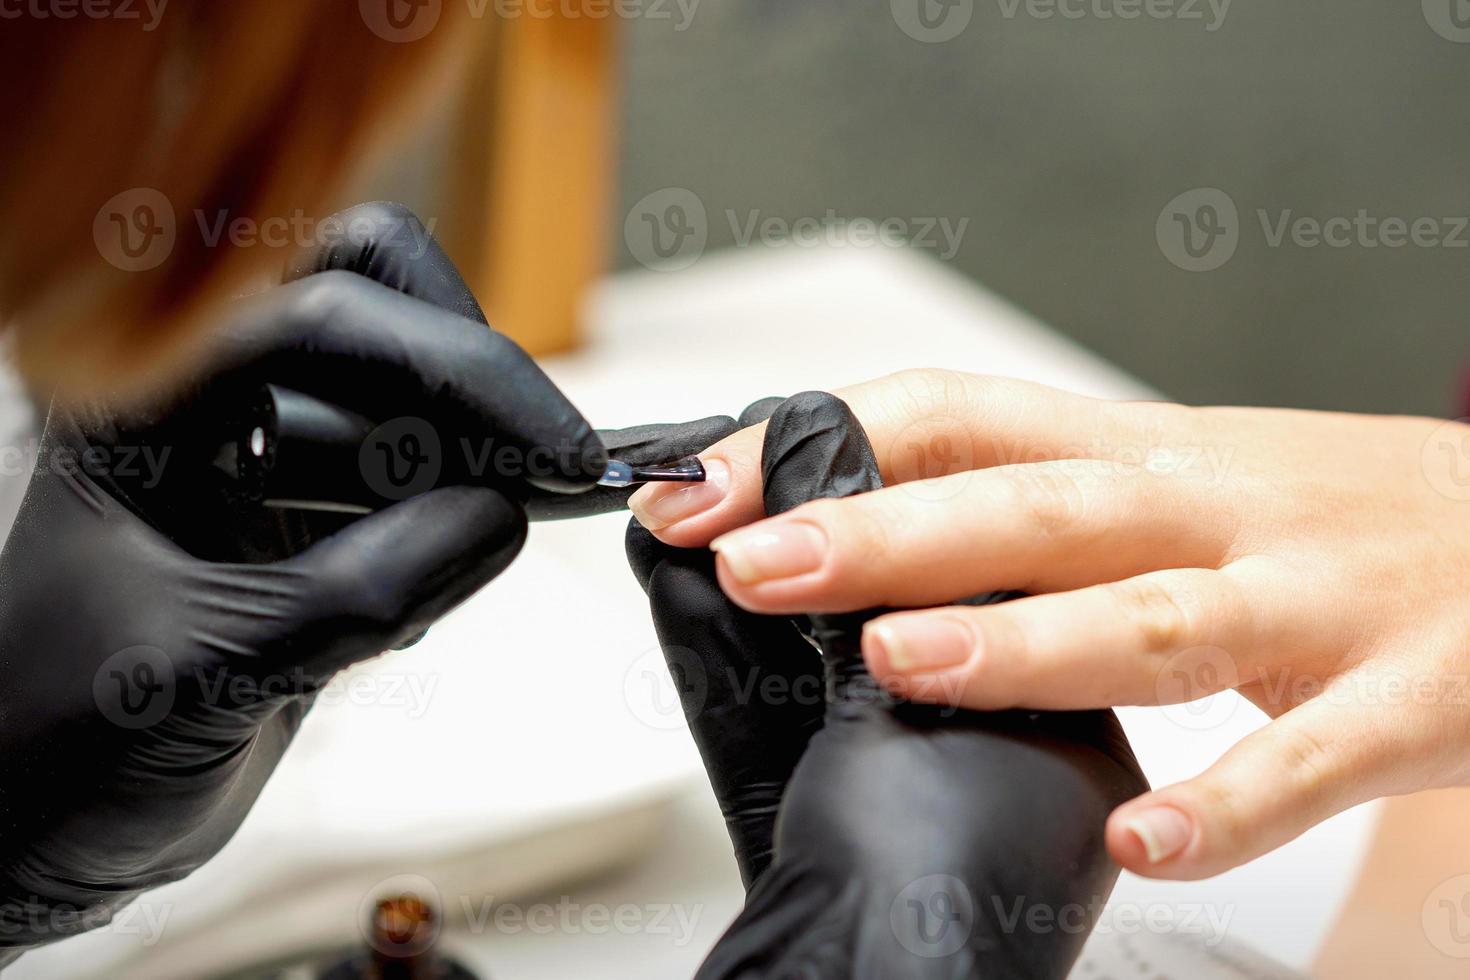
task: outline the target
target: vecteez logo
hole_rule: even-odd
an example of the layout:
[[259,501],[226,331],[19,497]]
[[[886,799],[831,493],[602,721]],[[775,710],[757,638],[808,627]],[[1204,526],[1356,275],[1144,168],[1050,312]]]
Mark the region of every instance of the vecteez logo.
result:
[[656,271],[673,272],[689,268],[702,256],[708,243],[709,225],[707,212],[703,202],[693,191],[678,186],[656,190],[642,198],[630,210],[624,222],[624,239],[633,258],[645,267]]
[[438,433],[427,420],[416,417],[401,417],[379,425],[364,441],[359,451],[359,464],[365,483],[376,493],[389,500],[402,501],[421,494],[436,486],[443,469],[444,456]]
[[0,21],[22,19],[67,21],[76,19],[130,21],[138,22],[145,33],[151,33],[160,25],[170,0],[0,0]]
[[1426,440],[1421,453],[1422,470],[1427,481],[1435,490],[1448,499],[1461,502],[1470,501],[1470,419],[1463,418],[1438,424]]
[[[1358,248],[1363,250],[1432,249],[1470,249],[1470,216],[1458,215],[1408,217],[1376,214],[1364,207],[1352,214],[1321,216],[1301,214],[1290,208],[1272,210],[1258,207],[1254,212],[1261,236],[1259,244],[1273,251],[1287,247],[1305,250]],[[1158,246],[1166,258],[1177,267],[1193,273],[1217,270],[1230,261],[1242,243],[1245,230],[1235,200],[1218,188],[1197,188],[1174,197],[1157,215],[1155,230]]]
[[344,243],[353,247],[390,248],[414,260],[422,257],[431,247],[438,218],[431,217],[425,222],[405,222],[367,212],[348,217],[333,214],[319,219],[298,208],[290,213],[266,216],[234,214],[228,209],[185,211],[182,225],[169,198],[156,188],[138,187],[115,194],[95,213],[93,227],[94,243],[105,261],[125,272],[146,272],[164,263],[178,247],[181,234],[190,248],[196,244],[192,236],[197,229],[197,245],[209,249],[285,248],[320,249]]
[[968,26],[974,14],[974,0],[890,0],[890,12],[895,22],[904,33],[913,39],[925,43],[942,43],[958,37]]
[[672,647],[667,650],[654,647],[644,651],[631,662],[624,676],[624,700],[633,715],[650,728],[661,731],[683,730],[686,726],[686,713],[696,713],[702,709],[709,692],[709,678],[703,662],[693,650],[681,647]]
[[890,924],[894,935],[905,949],[922,959],[944,959],[954,955],[964,948],[973,933],[976,923],[976,904],[969,888],[963,880],[949,874],[932,874],[913,881],[899,892],[890,905]]
[[1206,33],[1213,33],[1222,28],[1234,0],[996,0],[1005,20],[1012,20],[1022,13],[1032,20],[1062,20],[1133,21],[1138,20],[1194,22],[1202,24]]
[[1470,959],[1470,875],[1463,874],[1444,880],[1426,897],[1421,910],[1421,924],[1426,938],[1444,956],[1459,960]]
[[[891,216],[879,219],[844,215],[829,207],[821,215],[809,214],[791,218],[754,208],[742,211],[727,208],[722,215],[734,248],[844,248],[903,247],[933,251],[943,262],[956,257],[971,221],[969,217],[931,216]],[[624,239],[631,256],[646,268],[661,272],[678,272],[695,264],[707,249],[711,232],[711,218],[702,198],[687,188],[671,187],[657,190],[640,199],[629,211],[624,220]]]
[[1236,659],[1220,647],[1199,646],[1183,650],[1171,656],[1159,671],[1155,682],[1155,697],[1163,716],[1182,728],[1193,731],[1212,730],[1230,721],[1241,700],[1232,692],[1241,685],[1241,675]]
[[139,645],[124,649],[112,655],[98,669],[93,678],[93,697],[98,710],[107,721],[125,730],[141,730],[151,727],[164,719],[173,707],[176,693],[176,678],[173,663],[163,650],[147,645]]
[[1156,222],[1156,239],[1161,250],[1171,263],[1184,270],[1194,272],[1212,271],[1225,265],[1234,255],[1240,241],[1240,229],[1238,211],[1234,202],[1224,191],[1214,188],[1197,188],[1176,196],[1160,212]]
[[438,25],[443,10],[443,0],[359,0],[359,9],[364,22],[372,32],[384,40],[394,43],[409,43],[423,39]]
[[1447,40],[1458,43],[1470,43],[1470,3],[1465,0],[1421,0],[1423,14],[1430,27],[1439,35]]
[[[452,3],[463,3],[468,17],[477,21],[491,17],[505,21],[522,19],[541,20],[606,20],[610,19],[659,21],[672,23],[675,33],[682,33],[692,25],[701,0],[448,0]],[[444,0],[359,0],[360,12],[365,23],[374,34],[392,43],[409,43],[420,40],[433,31],[441,21]]]
[[93,230],[94,243],[102,257],[115,267],[125,272],[143,272],[157,268],[171,255],[177,240],[177,223],[172,205],[163,193],[153,188],[140,187],[124,191],[109,199],[98,211],[94,219]]
[[[1007,22],[1022,18],[1037,21],[1134,21],[1138,20],[1191,22],[1203,24],[1206,33],[1214,33],[1223,26],[1233,0],[995,0],[1000,17]],[[890,0],[890,12],[895,22],[907,36],[924,43],[941,43],[955,39],[969,27],[975,12],[974,0]]]

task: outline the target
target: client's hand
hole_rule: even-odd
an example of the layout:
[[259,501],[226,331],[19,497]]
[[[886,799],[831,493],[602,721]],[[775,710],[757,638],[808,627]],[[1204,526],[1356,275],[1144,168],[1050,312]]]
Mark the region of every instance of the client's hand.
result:
[[662,541],[687,548],[714,543],[721,584],[742,607],[767,613],[942,605],[979,591],[1017,588],[1038,595],[1003,605],[895,613],[872,621],[863,632],[863,653],[874,676],[906,695],[978,708],[1064,709],[1182,702],[1234,688],[1274,719],[1198,777],[1125,803],[1108,822],[1109,851],[1125,866],[1141,874],[1180,879],[1210,876],[1270,851],[1336,812],[1379,796],[1470,782],[1470,602],[1470,476],[1463,472],[1470,427],[1421,419],[1098,401],[1020,382],[940,371],[907,372],[841,392],[869,433],[888,488],[850,499],[818,501],[763,521],[760,426],[737,433],[703,454],[712,482],[696,489],[650,488],[633,497],[633,511]]

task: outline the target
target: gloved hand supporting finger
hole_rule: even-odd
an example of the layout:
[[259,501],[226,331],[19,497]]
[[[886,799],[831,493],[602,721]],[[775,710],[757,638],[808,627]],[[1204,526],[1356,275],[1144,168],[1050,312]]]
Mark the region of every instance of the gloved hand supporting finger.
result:
[[685,714],[727,824],[743,882],[748,889],[770,865],[776,813],[787,784],[810,739],[822,723],[824,692],[821,661],[789,619],[754,615],[739,609],[724,596],[714,578],[713,557],[709,552],[674,549],[658,541],[635,521],[628,528],[627,548],[631,564],[649,596],[659,640],[680,695]]
[[[1103,846],[1101,827],[1108,811],[1146,786],[1113,714],[980,713],[896,701],[872,683],[858,649],[865,613],[810,617],[828,675],[828,706],[823,727],[813,736],[782,800],[773,863],[756,884],[744,910],[697,974],[703,980],[759,980],[784,976],[903,978],[1059,978],[1065,975],[1117,873]],[[762,451],[764,510],[775,515],[813,499],[871,491],[881,484],[871,448],[847,406],[830,394],[806,393],[784,403],[770,418]],[[1005,910],[1029,906],[1069,915],[1069,929],[1041,934],[1007,925]]]

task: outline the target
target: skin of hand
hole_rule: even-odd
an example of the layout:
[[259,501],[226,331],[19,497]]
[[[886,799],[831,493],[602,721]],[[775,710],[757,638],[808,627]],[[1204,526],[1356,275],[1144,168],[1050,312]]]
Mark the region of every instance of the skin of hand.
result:
[[[1429,419],[1101,401],[1013,380],[920,369],[840,391],[870,435],[887,488],[845,500],[821,500],[766,520],[761,499],[761,426],[738,432],[702,454],[710,479],[701,487],[645,487],[629,503],[643,526],[674,547],[713,547],[722,588],[742,607],[761,613],[840,612],[882,606],[904,609],[868,623],[862,649],[873,676],[906,697],[984,710],[1019,708],[1058,710],[1184,703],[1233,688],[1273,719],[1195,778],[1139,797],[1113,811],[1105,832],[1112,857],[1134,873],[1173,880],[1209,877],[1267,853],[1341,810],[1375,798],[1470,783],[1470,604],[1464,600],[1470,581],[1470,426]],[[976,608],[945,605],[967,595],[1005,588],[1032,594],[1012,603]]]

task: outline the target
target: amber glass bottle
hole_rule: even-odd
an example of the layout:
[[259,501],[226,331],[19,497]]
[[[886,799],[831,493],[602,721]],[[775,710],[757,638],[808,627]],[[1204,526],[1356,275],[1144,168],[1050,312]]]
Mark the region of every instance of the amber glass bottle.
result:
[[365,949],[325,969],[319,974],[320,980],[481,980],[456,961],[439,953],[436,948],[440,928],[439,913],[427,902],[412,893],[383,898],[376,903],[367,931],[368,941]]

